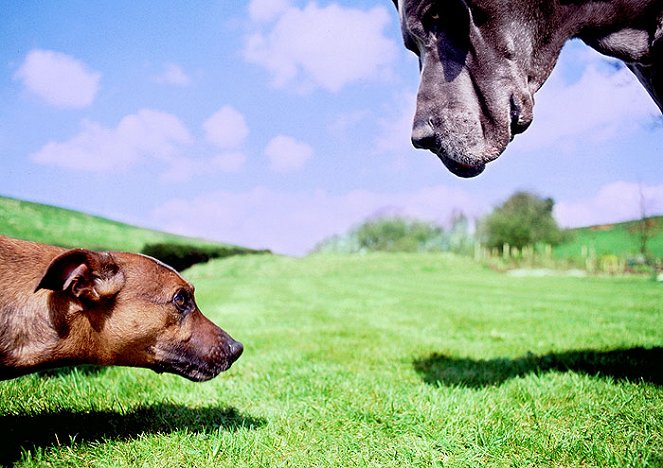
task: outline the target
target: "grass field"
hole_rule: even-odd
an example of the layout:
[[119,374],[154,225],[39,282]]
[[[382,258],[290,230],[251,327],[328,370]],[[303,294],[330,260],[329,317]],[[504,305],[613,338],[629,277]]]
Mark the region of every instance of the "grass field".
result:
[[8,198],[0,196],[0,234],[12,237],[68,247],[82,247],[101,250],[111,250],[140,252],[145,244],[166,242],[216,246],[220,244],[137,227],[99,217],[57,207]]
[[[598,226],[585,227],[569,230],[569,241],[555,247],[555,255],[560,258],[579,257],[583,249],[591,249],[597,255],[633,256],[639,254],[639,238],[637,234],[636,221]],[[651,230],[651,236],[647,244],[647,248],[650,254],[656,258],[663,258],[663,216],[651,217],[651,222],[655,225]]]
[[228,372],[207,383],[193,383],[172,375],[158,375],[147,370],[119,368],[80,368],[0,382],[0,462],[22,466],[338,466],[663,466],[663,286],[640,277],[511,277],[484,269],[464,259],[442,255],[388,254],[359,256],[312,256],[300,259],[271,256],[232,257],[191,268],[185,275],[196,284],[199,307],[245,345],[245,353]]

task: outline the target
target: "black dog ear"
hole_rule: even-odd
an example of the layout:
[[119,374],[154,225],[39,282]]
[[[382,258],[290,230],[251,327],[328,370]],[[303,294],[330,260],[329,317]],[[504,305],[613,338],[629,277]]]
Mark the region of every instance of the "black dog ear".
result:
[[108,297],[117,293],[124,284],[124,277],[117,266],[113,261],[110,254],[96,252],[84,249],[74,249],[66,252],[53,259],[35,290],[46,289],[54,291],[66,291],[74,297],[91,301],[97,301],[103,297]]

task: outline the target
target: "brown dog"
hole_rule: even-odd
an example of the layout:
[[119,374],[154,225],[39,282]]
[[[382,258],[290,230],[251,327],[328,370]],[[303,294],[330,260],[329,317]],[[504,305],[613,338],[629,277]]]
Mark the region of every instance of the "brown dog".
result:
[[209,380],[230,367],[243,351],[243,346],[201,314],[194,300],[194,288],[174,270],[153,258],[131,253],[97,252],[81,249],[70,250],[0,236],[0,379],[14,378],[40,369],[79,364],[114,365],[145,367],[160,372],[171,372],[195,381]]

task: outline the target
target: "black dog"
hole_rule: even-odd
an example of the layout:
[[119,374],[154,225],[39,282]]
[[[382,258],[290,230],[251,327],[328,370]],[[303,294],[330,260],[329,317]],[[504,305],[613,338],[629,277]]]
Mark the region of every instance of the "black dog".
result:
[[495,159],[502,153],[513,136],[524,131],[532,121],[533,95],[550,75],[564,43],[570,38],[579,38],[598,51],[623,60],[643,84],[659,107],[663,110],[663,0],[516,0],[507,2],[500,0],[394,0],[400,14],[401,26],[406,47],[420,57],[421,79],[412,134],[413,146],[435,152],[451,172],[462,177],[474,177],[483,171],[486,163]]

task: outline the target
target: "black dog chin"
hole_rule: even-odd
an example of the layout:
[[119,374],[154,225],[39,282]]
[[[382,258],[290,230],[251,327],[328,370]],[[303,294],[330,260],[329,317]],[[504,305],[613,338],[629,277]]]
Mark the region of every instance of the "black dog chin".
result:
[[210,380],[232,367],[230,361],[222,361],[217,363],[211,364],[203,362],[182,361],[173,361],[156,365],[153,370],[159,373],[170,373],[175,374],[195,382],[202,382]]
[[211,372],[204,370],[206,371],[196,371],[192,373],[182,374],[178,374],[191,381],[196,382],[202,382],[207,381],[212,379],[222,372],[220,369],[218,372]]
[[485,163],[479,163],[472,165],[463,164],[451,159],[444,155],[438,154],[439,159],[440,159],[450,172],[459,177],[464,178],[472,178],[477,176],[481,174],[484,170],[486,166]]

